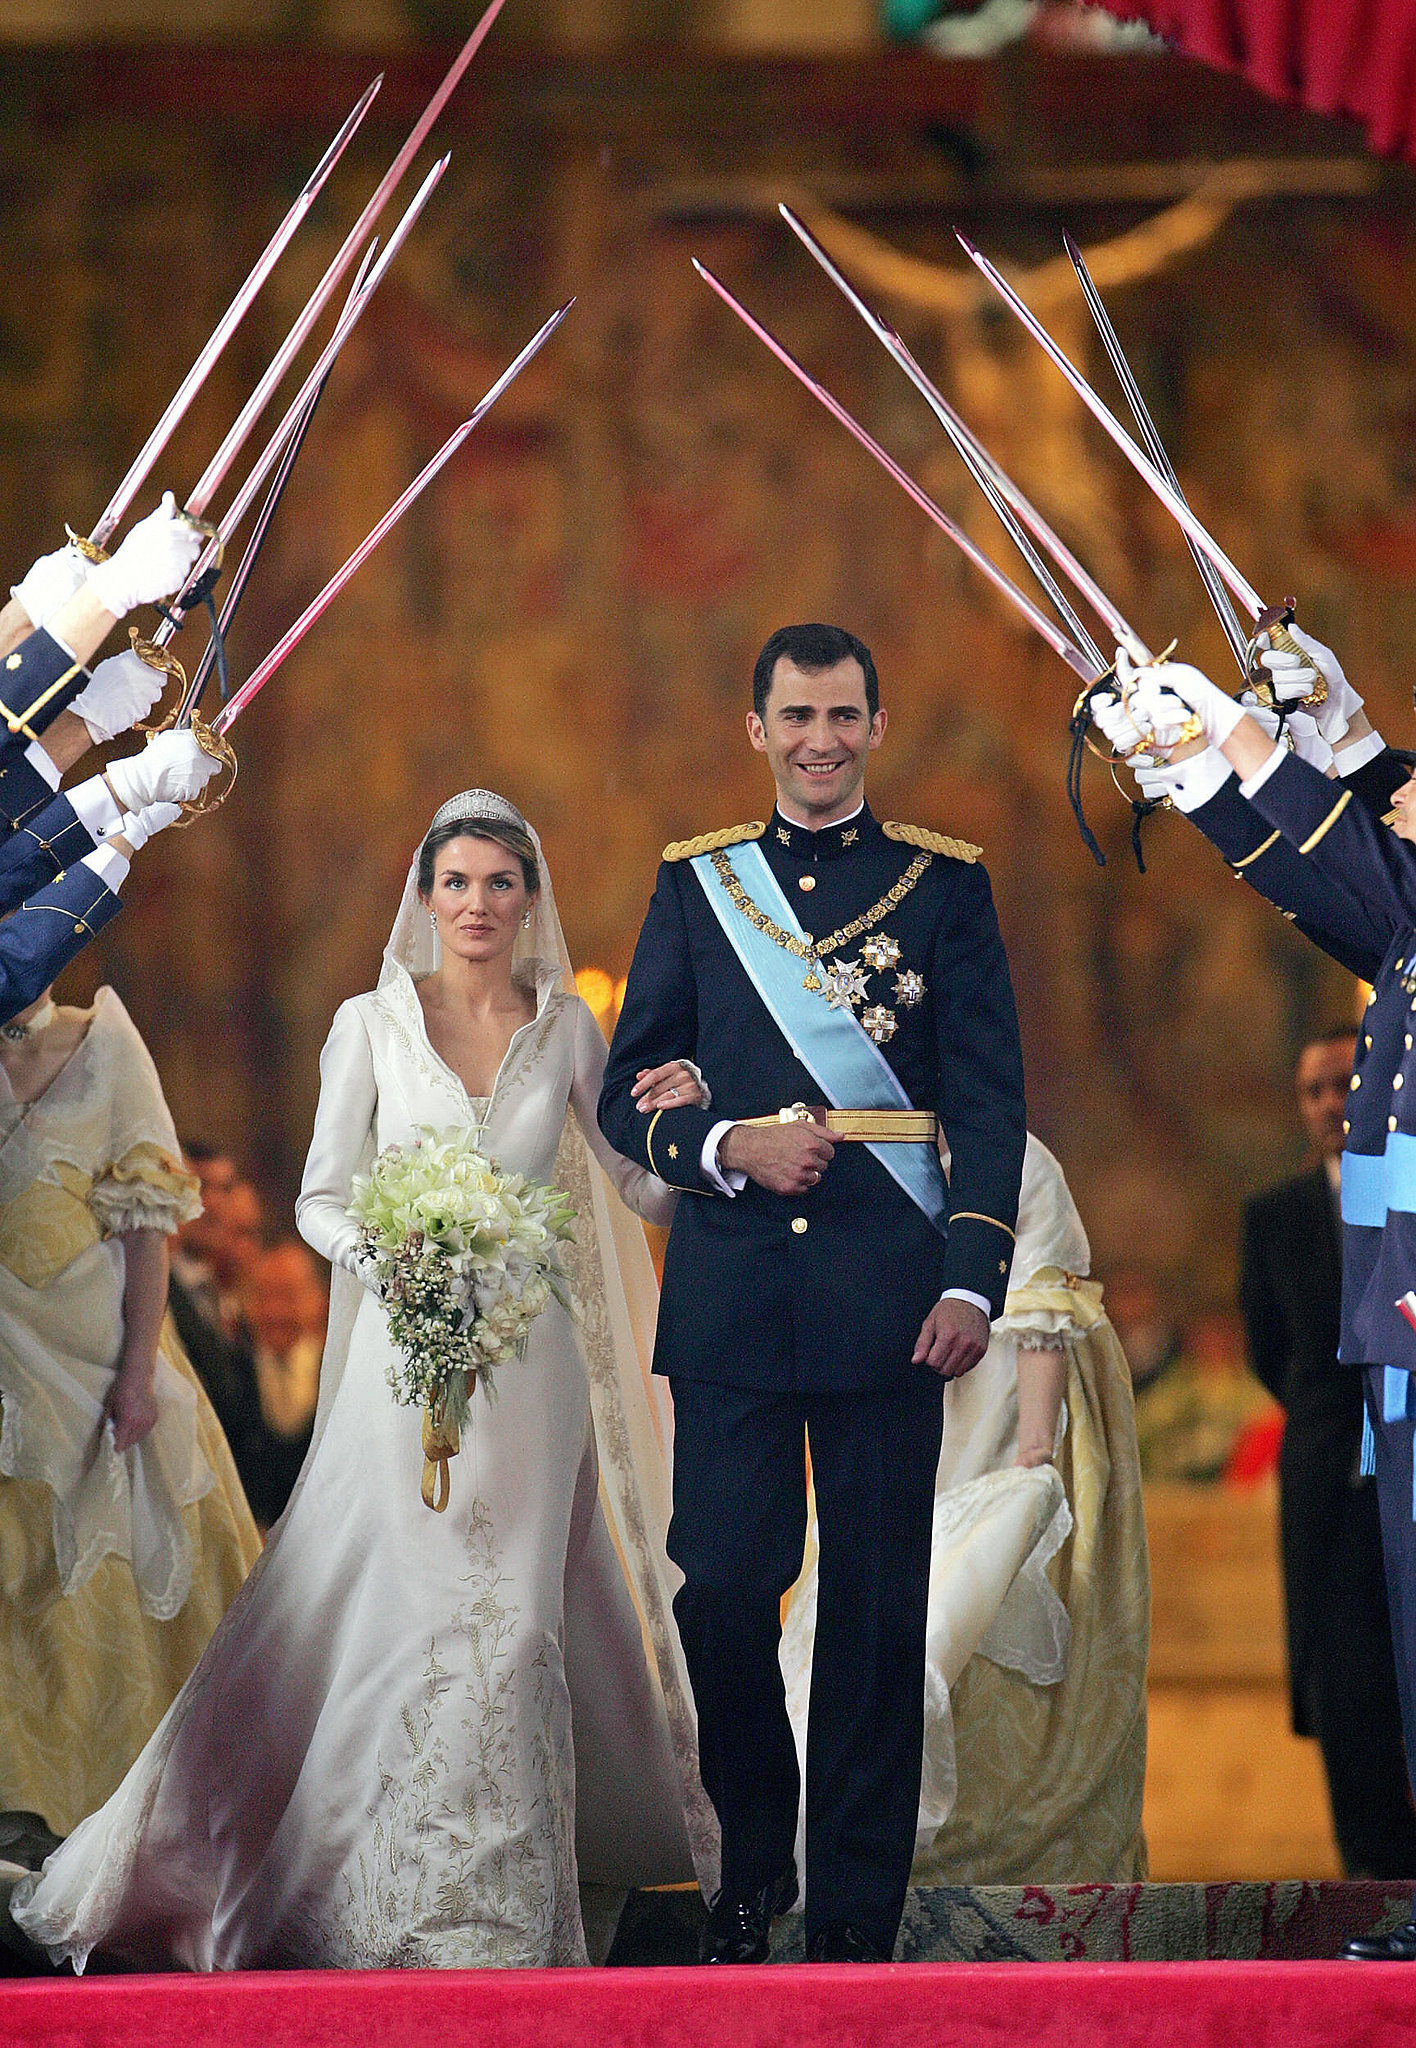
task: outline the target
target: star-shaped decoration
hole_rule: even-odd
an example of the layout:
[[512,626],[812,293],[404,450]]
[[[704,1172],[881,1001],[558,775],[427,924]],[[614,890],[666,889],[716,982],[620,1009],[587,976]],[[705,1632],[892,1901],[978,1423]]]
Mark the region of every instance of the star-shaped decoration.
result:
[[897,1021],[892,1011],[882,1005],[877,1004],[866,1008],[861,1015],[861,1025],[877,1045],[887,1042],[895,1033],[898,1027]]
[[886,935],[877,933],[868,938],[863,945],[863,957],[871,969],[882,973],[894,967],[900,958],[900,947],[896,940]]
[[827,1004],[833,1008],[854,1007],[867,998],[866,975],[860,960],[849,961],[839,958],[823,964]]
[[678,1148],[676,1143],[670,1143],[668,1150],[668,1155],[670,1159],[677,1159],[679,1155]]
[[922,974],[912,970],[903,970],[896,976],[895,1001],[906,1008],[913,1007],[922,1001],[926,992],[926,985]]

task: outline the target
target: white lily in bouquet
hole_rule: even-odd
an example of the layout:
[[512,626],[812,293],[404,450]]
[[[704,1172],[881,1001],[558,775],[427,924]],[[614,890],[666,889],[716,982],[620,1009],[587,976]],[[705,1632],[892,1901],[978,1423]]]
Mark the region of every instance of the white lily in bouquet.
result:
[[460,1449],[460,1433],[477,1382],[491,1396],[497,1367],[524,1354],[531,1323],[553,1297],[569,1309],[569,1293],[558,1262],[558,1246],[570,1237],[574,1213],[561,1191],[502,1169],[477,1149],[473,1134],[463,1127],[441,1132],[424,1127],[412,1144],[385,1147],[367,1175],[355,1175],[348,1214],[361,1228],[362,1256],[373,1268],[399,1357],[388,1368],[389,1385],[400,1404],[423,1406],[424,1502],[439,1513],[446,1508],[449,1488],[448,1461]]

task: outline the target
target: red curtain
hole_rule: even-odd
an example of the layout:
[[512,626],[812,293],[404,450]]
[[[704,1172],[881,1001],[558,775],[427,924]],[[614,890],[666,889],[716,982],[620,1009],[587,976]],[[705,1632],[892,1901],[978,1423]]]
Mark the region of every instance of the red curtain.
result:
[[1416,157],[1416,0],[1101,0],[1107,11],[1125,19],[1142,19],[1185,54],[1240,75],[1267,94],[1328,115],[1350,116],[1362,122],[1375,151]]

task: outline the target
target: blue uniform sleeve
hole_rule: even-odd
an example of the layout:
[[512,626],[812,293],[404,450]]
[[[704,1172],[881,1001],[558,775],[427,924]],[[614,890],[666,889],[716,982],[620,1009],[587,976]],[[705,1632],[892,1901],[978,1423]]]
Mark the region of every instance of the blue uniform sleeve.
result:
[[0,749],[0,838],[19,827],[46,807],[54,797],[55,787],[26,757],[28,743],[21,740],[18,747],[6,746]]
[[0,925],[0,1024],[36,1001],[61,970],[121,909],[120,899],[87,867],[79,863],[29,898]]
[[1416,924],[1416,849],[1374,818],[1351,788],[1341,786],[1291,754],[1253,795],[1252,805],[1317,872],[1352,895],[1365,910],[1375,931],[1385,931],[1382,953],[1396,932]]
[[683,878],[677,864],[663,862],[633,957],[621,1011],[613,1036],[598,1105],[599,1126],[612,1147],[681,1191],[716,1193],[702,1175],[700,1160],[706,1136],[721,1117],[695,1105],[677,1106],[642,1115],[630,1093],[638,1072],[678,1058],[694,1058],[698,1048],[697,992],[682,896]]
[[8,764],[27,744],[38,738],[90,680],[89,672],[61,643],[40,627],[0,662],[0,767]]
[[[1391,937],[1390,925],[1348,889],[1315,867],[1241,795],[1237,777],[1231,776],[1211,799],[1188,814],[1194,825],[1214,844],[1235,874],[1286,915],[1308,939],[1360,979],[1372,980]],[[1336,793],[1342,785],[1321,777],[1326,790]]]
[[81,860],[84,854],[93,850],[95,842],[74,811],[69,799],[62,794],[51,795],[49,802],[0,843],[0,914],[13,909],[36,891]]
[[942,920],[933,955],[933,984],[940,1076],[939,1116],[950,1150],[950,1215],[942,1289],[966,1289],[987,1299],[995,1316],[1002,1311],[1012,1257],[1026,1135],[1026,1117],[1021,1047],[1009,969],[986,871],[978,865],[958,866],[956,914]]

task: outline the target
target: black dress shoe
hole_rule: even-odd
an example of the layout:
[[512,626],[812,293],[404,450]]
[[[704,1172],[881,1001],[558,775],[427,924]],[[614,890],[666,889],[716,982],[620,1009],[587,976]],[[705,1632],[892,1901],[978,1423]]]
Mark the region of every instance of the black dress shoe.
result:
[[806,1955],[808,1963],[838,1962],[861,1963],[881,1963],[889,1960],[857,1928],[841,1923],[815,1930],[807,1944]]
[[1384,1934],[1359,1935],[1348,1941],[1341,1952],[1341,1959],[1371,1961],[1404,1962],[1416,1962],[1416,1920],[1412,1920]]
[[794,1859],[778,1876],[759,1889],[744,1896],[731,1898],[721,1890],[711,1905],[700,1936],[699,1959],[702,1964],[742,1964],[763,1962],[767,1959],[772,1919],[789,1910],[798,1897],[797,1873]]

